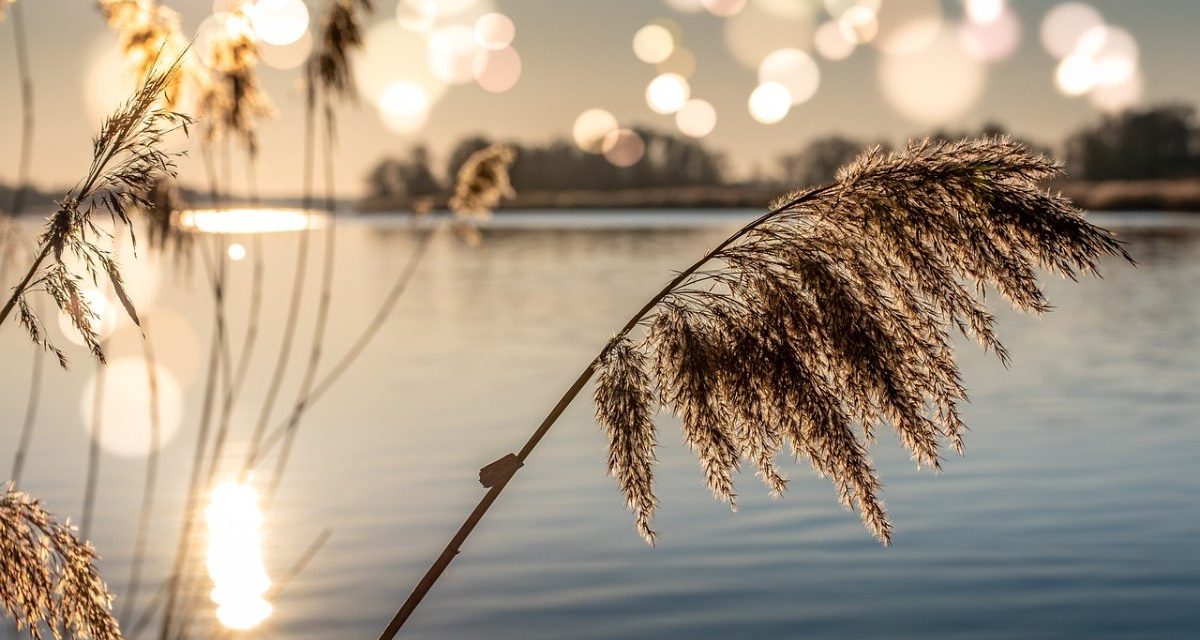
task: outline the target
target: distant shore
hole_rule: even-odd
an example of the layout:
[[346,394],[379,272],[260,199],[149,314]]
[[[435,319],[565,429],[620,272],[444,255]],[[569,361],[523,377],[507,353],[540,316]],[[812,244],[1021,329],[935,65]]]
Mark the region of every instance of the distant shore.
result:
[[[744,185],[731,185],[611,190],[533,191],[519,192],[516,198],[504,204],[504,208],[524,210],[619,209],[707,209],[760,208],[786,192],[786,188],[778,186]],[[1114,211],[1153,211],[1200,212],[1200,178],[1163,180],[1087,182],[1065,181],[1048,185],[1050,189],[1060,191],[1083,209]],[[405,199],[368,197],[357,202],[354,207],[363,214],[411,210],[413,203]],[[432,198],[434,209],[445,209],[445,198]]]

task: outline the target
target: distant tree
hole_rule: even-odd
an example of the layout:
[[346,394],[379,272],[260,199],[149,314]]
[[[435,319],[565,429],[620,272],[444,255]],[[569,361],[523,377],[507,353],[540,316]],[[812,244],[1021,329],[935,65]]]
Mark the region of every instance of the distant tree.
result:
[[367,179],[369,191],[372,196],[392,198],[412,198],[441,193],[444,189],[431,170],[428,148],[423,145],[417,145],[410,150],[406,158],[385,158],[377,163],[368,175]]
[[[838,169],[858,156],[871,144],[836,134],[815,139],[807,144],[801,151],[783,156],[778,160],[786,183],[797,185],[814,185],[832,182]],[[886,142],[879,145],[887,148]]]
[[1067,155],[1070,171],[1074,176],[1090,180],[1169,178],[1200,173],[1200,133],[1194,108],[1186,105],[1169,105],[1140,110],[1132,110],[1104,118],[1096,125],[1082,129],[1071,136],[1067,144]]

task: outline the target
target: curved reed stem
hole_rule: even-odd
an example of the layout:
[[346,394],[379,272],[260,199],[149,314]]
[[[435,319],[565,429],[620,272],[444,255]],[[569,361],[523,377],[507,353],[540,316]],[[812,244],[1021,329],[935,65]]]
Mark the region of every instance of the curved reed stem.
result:
[[42,383],[44,376],[45,352],[41,349],[34,349],[33,362],[30,379],[30,386],[25,415],[17,449],[10,478],[14,489],[19,487],[31,442],[40,403]]
[[[462,545],[505,488],[512,477],[593,376],[608,347],[606,346],[584,369],[529,438],[516,457],[517,466],[512,472],[489,489],[379,636],[380,640],[390,640],[396,636],[402,627],[457,554]],[[806,192],[775,208],[744,226],[679,274],[634,314],[609,344],[626,335],[653,309],[690,276],[695,273],[724,249],[781,212],[817,197],[830,190],[832,185]]]
[[100,441],[102,437],[103,421],[102,417],[106,378],[106,365],[98,362],[96,366],[95,384],[93,392],[92,407],[92,423],[90,435],[85,488],[81,518],[79,528],[81,539],[89,540],[94,514],[94,507],[99,476],[100,452]]
[[120,619],[129,620],[133,613],[140,587],[145,554],[149,541],[149,533],[156,490],[159,459],[159,451],[161,444],[161,429],[158,388],[157,363],[151,339],[148,318],[142,315],[142,343],[143,357],[147,371],[147,380],[150,404],[149,413],[150,438],[143,492],[143,496],[129,577]]

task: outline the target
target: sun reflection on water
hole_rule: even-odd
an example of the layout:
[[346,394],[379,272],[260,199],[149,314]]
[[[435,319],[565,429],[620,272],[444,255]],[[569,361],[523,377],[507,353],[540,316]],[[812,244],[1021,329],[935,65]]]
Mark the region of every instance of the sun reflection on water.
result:
[[247,234],[297,231],[312,228],[320,228],[324,223],[324,215],[316,212],[307,212],[301,209],[196,209],[185,211],[180,214],[180,224],[185,228],[207,233],[222,234]]
[[231,483],[218,486],[213,492],[205,514],[209,530],[209,542],[207,556],[207,569],[214,586],[210,597],[217,606],[216,615],[221,624],[228,628],[243,630],[255,627],[271,615],[273,607],[264,597],[272,584],[263,563],[261,528],[263,516],[257,502],[257,493],[249,483]]

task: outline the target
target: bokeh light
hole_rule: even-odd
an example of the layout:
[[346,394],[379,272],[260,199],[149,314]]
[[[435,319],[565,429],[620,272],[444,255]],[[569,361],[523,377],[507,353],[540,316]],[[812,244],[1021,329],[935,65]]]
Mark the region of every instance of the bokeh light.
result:
[[965,51],[975,59],[984,62],[995,62],[1007,59],[1017,51],[1021,38],[1021,29],[1019,19],[1011,10],[1002,7],[1000,15],[987,22],[969,21],[960,26],[960,34]]
[[[116,329],[124,311],[111,301],[102,291],[92,288],[80,289],[80,296],[91,311],[91,317],[85,318],[87,325],[100,341],[107,339]],[[58,325],[64,337],[73,344],[83,347],[87,344],[82,335],[75,326],[70,315],[63,311],[58,311]]]
[[473,76],[477,84],[486,91],[494,93],[503,93],[513,88],[519,80],[522,72],[522,62],[518,53],[513,47],[508,47],[498,50],[494,50],[483,48],[477,51],[473,66]]
[[887,54],[900,55],[914,53],[929,45],[942,32],[943,16],[940,0],[886,0],[875,15],[878,25],[878,32],[871,40],[871,44]]
[[688,101],[675,115],[677,128],[685,135],[696,138],[701,138],[710,134],[716,126],[717,116],[715,108],[707,101],[695,98]]
[[928,46],[913,54],[881,56],[878,69],[878,79],[885,99],[900,113],[913,121],[928,125],[946,124],[965,114],[980,98],[985,87],[986,70],[983,65],[966,54],[962,46],[961,39],[949,33],[943,33]]
[[280,70],[289,70],[298,68],[306,62],[313,49],[313,36],[307,29],[300,38],[289,44],[280,46],[267,43],[260,43],[258,47],[259,59],[268,66]]
[[[154,368],[159,428],[157,443],[153,437],[153,426],[151,413],[150,372],[143,357],[110,358],[103,372],[94,372],[84,386],[80,400],[81,415],[84,427],[105,452],[124,457],[143,457],[149,454],[155,445],[161,450],[175,438],[182,423],[184,405],[182,389],[171,372],[160,364]],[[95,400],[100,375],[104,375],[100,398],[99,435],[92,432],[96,425]]]
[[403,134],[415,132],[424,126],[428,119],[432,102],[423,87],[411,81],[399,81],[388,86],[379,100],[379,110],[385,125],[395,133]]
[[435,76],[427,63],[428,40],[422,36],[408,31],[393,21],[384,21],[368,29],[364,37],[364,45],[360,51],[355,50],[351,55],[355,70],[354,78],[361,94],[377,106],[386,89],[394,83],[402,81],[419,85],[432,105],[443,96],[447,88],[446,83]]
[[619,167],[628,167],[637,164],[645,155],[645,142],[637,132],[627,129],[616,129],[609,132],[605,137],[602,144],[603,156],[612,164]]
[[806,3],[800,3],[806,10],[783,16],[770,12],[755,1],[735,16],[726,20],[723,26],[723,34],[727,48],[734,59],[747,69],[757,70],[763,59],[775,50],[787,48],[811,49],[816,25],[815,16]]
[[864,5],[855,5],[842,12],[837,23],[843,37],[848,41],[855,44],[867,43],[876,37],[879,27],[876,10]]
[[472,80],[475,55],[479,47],[472,29],[459,23],[436,29],[430,37],[428,47],[428,60],[430,68],[434,75],[441,80],[453,84],[464,84]]
[[710,13],[719,17],[730,17],[738,14],[747,6],[747,0],[701,0],[702,6]]
[[786,86],[777,82],[766,82],[757,86],[750,96],[748,102],[748,108],[751,115],[756,121],[765,124],[771,124],[781,121],[789,112],[792,102],[792,97]]
[[656,77],[648,84],[645,94],[645,98],[648,105],[654,112],[665,115],[674,113],[684,106],[690,96],[690,87],[686,79],[682,75],[671,73],[665,73]]
[[690,79],[696,70],[696,64],[694,54],[688,49],[680,46],[675,48],[667,59],[656,66],[656,70],[660,73],[673,73]]
[[516,34],[516,28],[512,19],[501,13],[492,12],[483,15],[475,21],[473,30],[477,44],[484,49],[497,51],[502,50],[512,44]]
[[1130,33],[1122,28],[1109,25],[1090,28],[1078,41],[1076,53],[1088,56],[1095,61],[1097,68],[1097,83],[1107,86],[1114,86],[1122,83],[1132,77],[1137,69],[1139,58],[1139,48],[1136,41]]
[[830,21],[822,24],[818,27],[814,35],[814,47],[817,53],[828,60],[837,61],[846,59],[853,53],[856,47],[855,43],[844,36],[841,29],[837,23]]
[[816,63],[809,54],[798,49],[782,49],[774,52],[765,58],[759,68],[758,79],[760,83],[776,82],[786,87],[791,97],[792,104],[797,105],[806,102],[814,96],[820,84],[820,71]]
[[864,7],[874,13],[880,9],[881,4],[881,0],[823,0],[823,5],[827,13],[835,20],[840,19],[846,12],[855,7]]
[[669,59],[675,47],[675,39],[667,28],[658,24],[648,24],[637,31],[634,36],[632,44],[635,56],[643,62],[650,64],[657,64]]
[[410,32],[419,33],[425,33],[432,29],[438,17],[438,4],[436,0],[400,0],[396,7],[396,17],[399,25]]
[[1090,5],[1080,2],[1068,2],[1059,5],[1050,10],[1042,21],[1040,33],[1043,46],[1056,58],[1061,59],[1073,53],[1083,35],[1093,28],[1103,26],[1104,20],[1100,13]]
[[[193,382],[200,372],[202,359],[202,342],[193,323],[195,318],[189,318],[169,307],[144,305],[137,301],[139,314],[155,344],[170,345],[169,349],[158,349],[155,353],[156,363],[168,371],[183,389]],[[142,329],[130,322],[120,325],[106,343],[106,356],[112,361],[127,358],[144,360]]]
[[228,246],[227,253],[230,260],[235,261],[241,261],[246,257],[247,253],[245,246],[239,243],[233,243]]
[[664,0],[665,4],[671,8],[682,13],[696,13],[704,10],[704,6],[702,0]]
[[1142,99],[1144,88],[1144,81],[1140,72],[1135,71],[1129,78],[1117,84],[1103,85],[1096,86],[1088,95],[1088,99],[1091,104],[1100,110],[1109,113],[1116,113],[1134,106]]
[[1005,0],[965,0],[965,11],[969,22],[978,25],[989,25],[1000,19],[1006,10],[1006,5]]
[[572,134],[576,145],[585,152],[597,154],[602,153],[605,138],[619,127],[617,120],[611,113],[603,109],[593,108],[585,111],[578,116],[573,126]]
[[263,42],[274,45],[283,46],[296,42],[307,32],[309,24],[309,13],[306,4],[300,0],[258,0],[252,4],[249,4],[246,12],[256,35]]
[[263,563],[261,528],[264,516],[258,506],[257,492],[247,483],[225,483],[214,489],[205,513],[209,536],[206,563],[209,576],[213,583],[211,598],[217,606],[216,615],[221,624],[231,629],[244,630],[257,626],[272,614],[272,606],[264,598],[272,583]]

